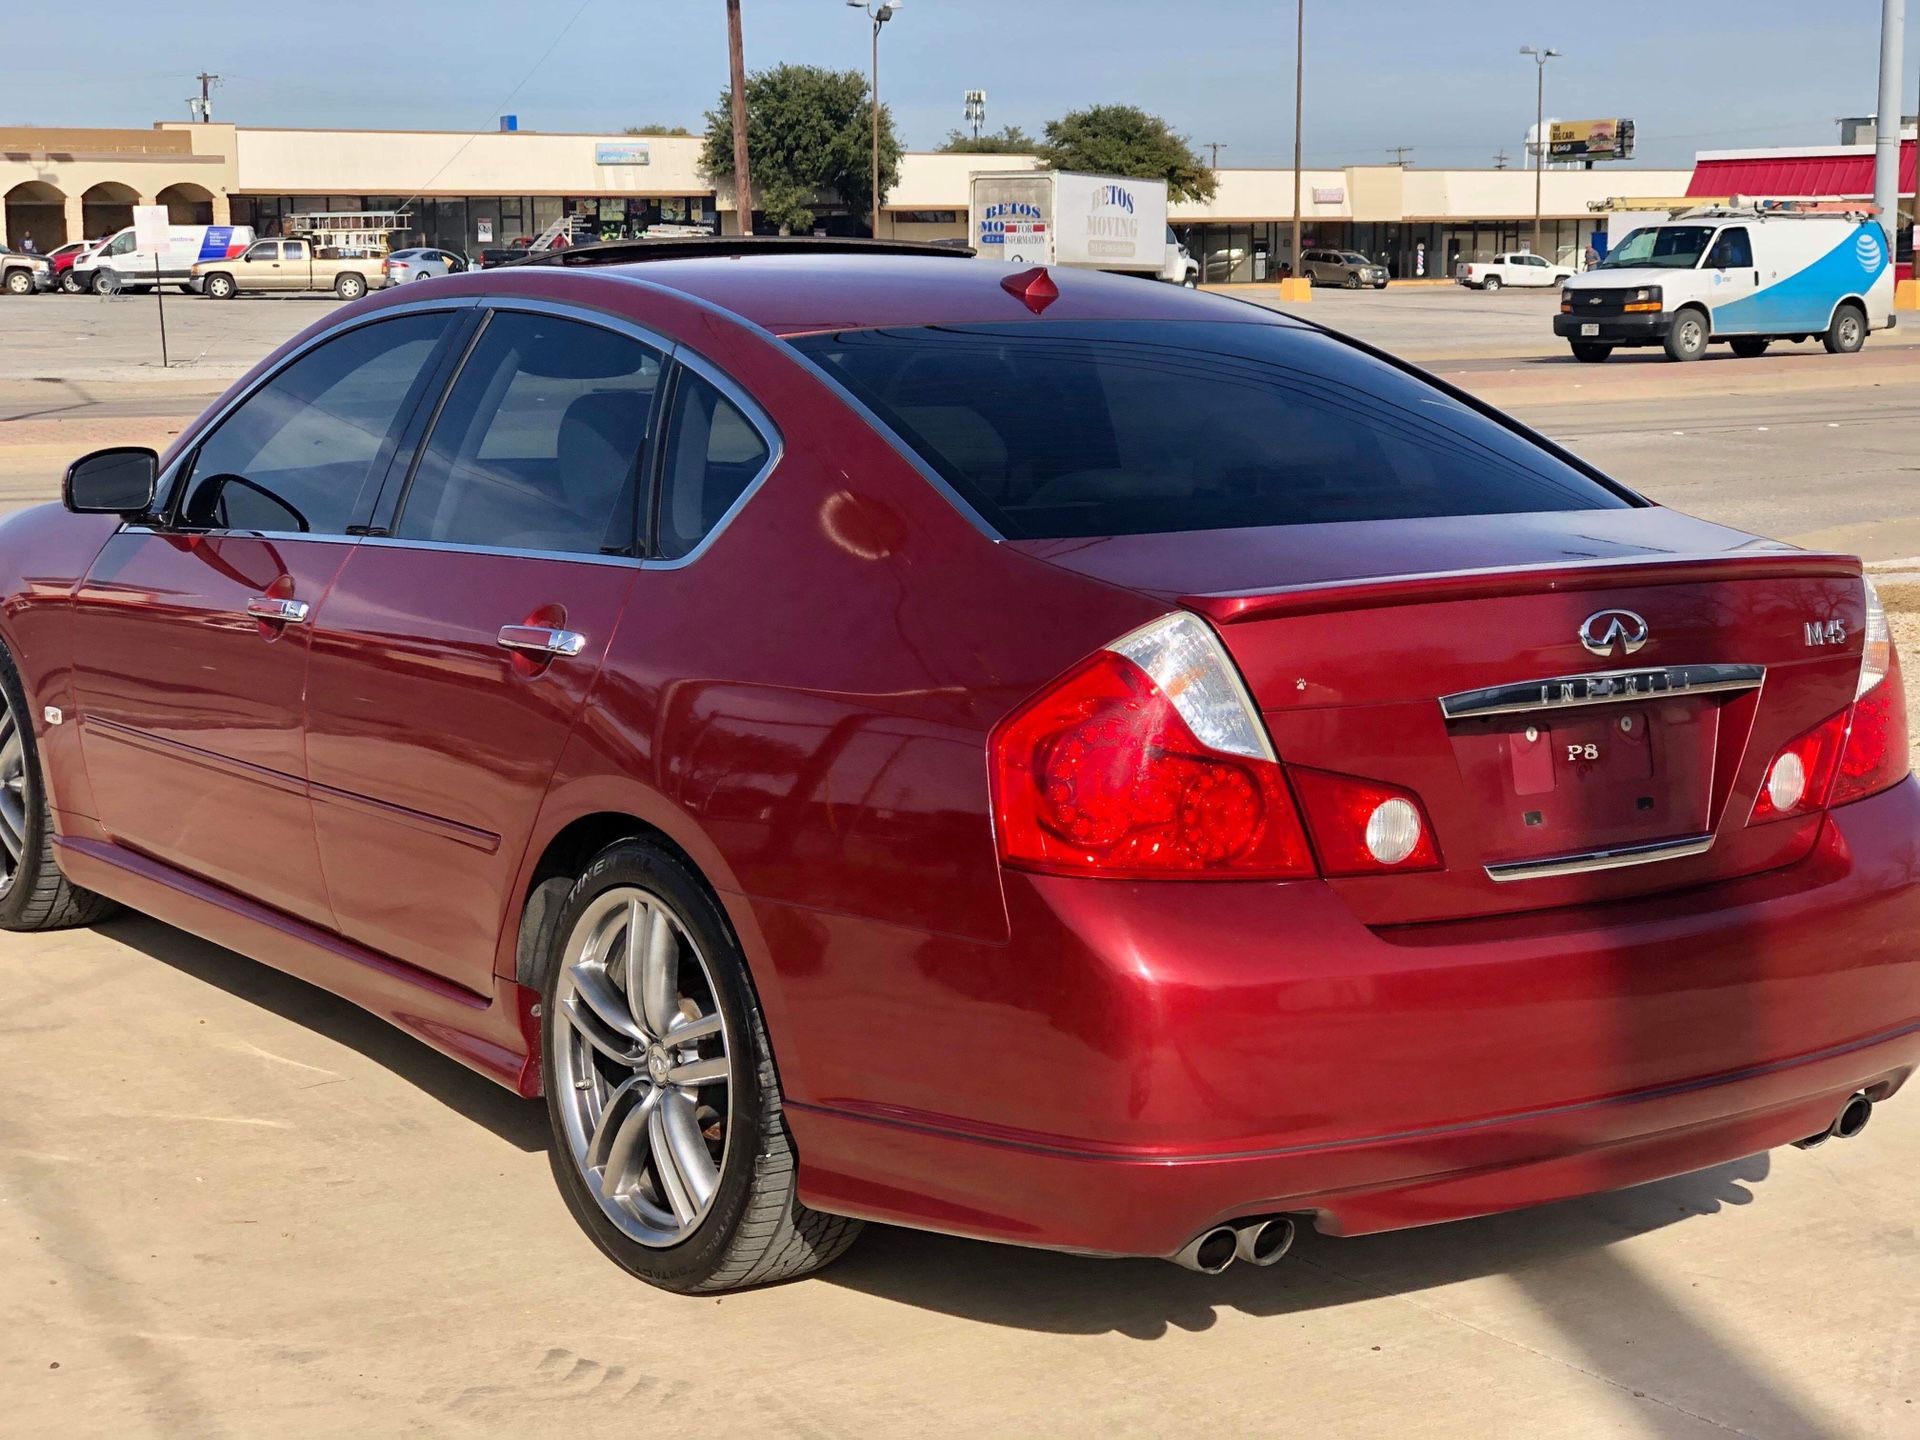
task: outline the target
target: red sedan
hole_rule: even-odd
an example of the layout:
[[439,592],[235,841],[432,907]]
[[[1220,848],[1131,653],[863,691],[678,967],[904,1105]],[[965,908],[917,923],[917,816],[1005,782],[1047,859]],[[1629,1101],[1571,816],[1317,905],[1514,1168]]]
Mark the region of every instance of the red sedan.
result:
[[1786,1143],[1853,1134],[1920,1060],[1920,815],[1896,656],[1857,559],[1773,544],[1655,506],[1467,396],[1359,344],[1258,307],[1129,279],[820,242],[590,248],[345,306],[262,362],[166,453],[103,451],[70,469],[64,499],[0,526],[0,924],[35,931],[130,906],[336,991],[548,1108],[559,1188],[604,1251],[656,1285],[707,1292],[799,1275],[838,1256],[866,1219],[1093,1254],[1165,1256],[1204,1270],[1279,1258],[1299,1222],[1344,1235],[1446,1220],[1651,1180]]

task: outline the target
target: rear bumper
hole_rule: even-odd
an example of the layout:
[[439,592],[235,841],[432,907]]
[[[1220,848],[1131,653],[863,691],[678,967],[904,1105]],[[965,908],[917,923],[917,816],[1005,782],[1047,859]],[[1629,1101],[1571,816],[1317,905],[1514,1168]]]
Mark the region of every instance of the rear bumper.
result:
[[[898,957],[945,991],[942,1017],[920,1030],[898,994],[878,996],[902,1055],[885,1097],[861,1095],[806,1060],[807,1088],[789,1101],[805,1200],[821,1209],[1005,1241],[1098,1253],[1168,1254],[1217,1221],[1278,1211],[1308,1215],[1324,1233],[1355,1234],[1455,1219],[1659,1179],[1770,1148],[1824,1129],[1852,1091],[1890,1096],[1920,1061],[1920,868],[1910,838],[1920,827],[1920,788],[1912,781],[1832,814],[1810,858],[1795,867],[1683,894],[1479,921],[1369,932],[1322,886],[1196,886],[1172,905],[1171,888],[1008,877],[1014,941],[969,957],[942,940]],[[841,1005],[835,1032],[872,1034]]]
[[[1556,314],[1554,318],[1554,335],[1570,340],[1623,345],[1663,343],[1672,325],[1672,315],[1665,311],[1592,317],[1575,314]],[[1598,334],[1582,333],[1584,325],[1597,325]]]

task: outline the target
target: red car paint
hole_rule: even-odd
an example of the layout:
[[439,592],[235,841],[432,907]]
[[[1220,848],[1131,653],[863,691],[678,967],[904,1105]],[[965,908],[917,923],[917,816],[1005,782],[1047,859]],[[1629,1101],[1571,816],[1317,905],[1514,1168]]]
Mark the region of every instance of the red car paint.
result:
[[[1220,1219],[1287,1211],[1348,1234],[1498,1210],[1695,1169],[1822,1130],[1852,1092],[1891,1095],[1920,1057],[1920,791],[1911,778],[1835,809],[1747,823],[1777,750],[1852,701],[1864,612],[1857,560],[1788,551],[1657,507],[1036,542],[991,539],[779,336],[868,326],[1132,319],[1288,324],[1262,309],[1139,282],[1063,271],[1041,317],[988,266],[945,260],[743,258],[582,269],[510,268],[441,281],[434,300],[517,296],[603,311],[647,326],[732,377],[778,426],[784,449],[771,477],[701,556],[685,566],[607,565],[306,540],[155,534],[42,508],[0,526],[0,633],[22,666],[49,775],[63,869],[78,883],[335,990],[526,1095],[540,1084],[530,992],[516,979],[522,912],[545,859],[579,836],[649,827],[683,851],[717,893],[750,962],[780,1071],[805,1201],[819,1209],[991,1238],[1096,1252],[1168,1254]],[[1106,644],[1177,607],[1205,615],[1245,676],[1282,763],[1401,787],[1418,797],[1437,840],[1437,868],[1323,880],[1106,879],[1003,865],[991,807],[989,745],[1003,719]],[[1496,814],[1488,722],[1445,723],[1438,696],[1599,668],[1576,639],[1583,617],[1614,607],[1645,614],[1654,633],[1635,665],[1740,660],[1770,667],[1764,690],[1681,706],[1702,814],[1583,812],[1619,841],[1710,827],[1712,850],[1654,866],[1497,884],[1482,865],[1553,853]],[[561,616],[595,642],[578,660],[528,670],[489,642],[499,625]],[[296,635],[243,614],[252,593],[311,602],[314,623]],[[344,307],[308,334],[412,299],[402,293]],[[1838,620],[1846,643],[1809,649],[1805,622]],[[79,724],[45,725],[41,706],[65,706]]]

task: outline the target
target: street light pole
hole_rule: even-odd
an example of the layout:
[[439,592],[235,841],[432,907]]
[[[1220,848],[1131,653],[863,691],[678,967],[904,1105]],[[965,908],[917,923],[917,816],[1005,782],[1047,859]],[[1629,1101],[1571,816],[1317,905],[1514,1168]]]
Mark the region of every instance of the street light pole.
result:
[[730,100],[738,233],[742,236],[753,235],[753,211],[749,166],[748,128],[741,12],[741,0],[726,0],[731,94]]
[[1304,0],[1297,0],[1296,33],[1296,98],[1294,134],[1293,175],[1293,207],[1291,229],[1292,273],[1295,278],[1301,277],[1301,188],[1303,99],[1304,81]]
[[880,181],[880,103],[878,77],[878,44],[882,27],[897,12],[904,0],[845,0],[849,6],[864,10],[872,21],[871,40],[871,196],[870,229],[873,238],[878,239],[878,220],[881,204]]
[[1537,69],[1535,144],[1535,199],[1531,249],[1530,253],[1540,255],[1543,172],[1548,150],[1544,128],[1544,72],[1548,59],[1561,57],[1562,53],[1554,49],[1522,46],[1519,53],[1533,57]]

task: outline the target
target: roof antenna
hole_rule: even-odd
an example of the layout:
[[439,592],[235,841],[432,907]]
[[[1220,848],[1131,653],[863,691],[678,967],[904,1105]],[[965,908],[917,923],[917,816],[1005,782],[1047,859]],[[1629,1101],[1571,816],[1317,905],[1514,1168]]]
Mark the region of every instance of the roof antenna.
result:
[[1045,267],[1035,267],[1006,277],[1001,282],[1002,288],[1017,297],[1036,315],[1042,314],[1059,296],[1058,288]]

